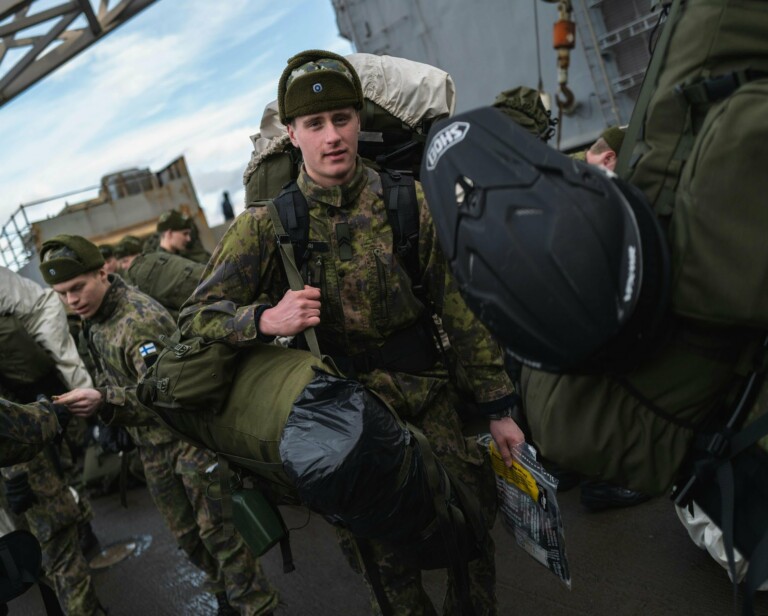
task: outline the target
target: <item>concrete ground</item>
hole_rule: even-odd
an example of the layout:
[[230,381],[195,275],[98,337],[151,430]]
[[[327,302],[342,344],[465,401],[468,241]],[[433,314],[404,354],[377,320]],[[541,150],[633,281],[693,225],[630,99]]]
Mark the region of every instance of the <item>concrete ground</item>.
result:
[[[577,489],[559,496],[564,518],[568,554],[572,575],[572,591],[521,550],[499,523],[494,530],[497,548],[499,613],[544,616],[673,616],[683,615],[712,616],[735,615],[732,588],[724,571],[691,543],[667,499],[660,498],[629,509],[590,514],[580,507]],[[103,545],[132,538],[141,546],[139,553],[109,569],[93,573],[98,593],[112,616],[203,616],[216,613],[214,598],[199,590],[200,574],[185,561],[143,487],[129,491],[127,510],[120,507],[118,496],[107,496],[92,501],[96,515],[93,526]],[[325,616],[358,616],[370,613],[367,593],[360,579],[347,567],[336,546],[333,529],[315,514],[307,518],[306,511],[285,507],[284,514],[289,527],[304,527],[291,533],[297,570],[283,575],[279,550],[273,550],[263,558],[264,567],[282,596],[278,614]],[[34,588],[10,604],[10,616],[37,616],[45,613],[39,596]],[[438,607],[442,591],[441,572],[426,572],[425,586]],[[757,615],[768,616],[768,593],[762,593],[757,602]]]

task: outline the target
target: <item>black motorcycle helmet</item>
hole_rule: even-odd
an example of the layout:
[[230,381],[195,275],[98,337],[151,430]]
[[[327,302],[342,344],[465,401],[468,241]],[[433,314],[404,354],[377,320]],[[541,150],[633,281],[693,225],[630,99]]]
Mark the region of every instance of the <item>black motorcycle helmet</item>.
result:
[[555,372],[616,369],[654,335],[665,311],[669,283],[669,257],[665,239],[654,214],[641,192],[601,169],[573,160],[548,146],[490,106],[459,115],[434,125],[429,135],[421,176],[441,245],[466,302],[510,354],[528,366]]

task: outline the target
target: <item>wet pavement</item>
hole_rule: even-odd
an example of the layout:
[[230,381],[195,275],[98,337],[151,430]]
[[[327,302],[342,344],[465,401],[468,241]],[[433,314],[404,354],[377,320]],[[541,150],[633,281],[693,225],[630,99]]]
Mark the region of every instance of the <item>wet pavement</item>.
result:
[[[520,549],[499,522],[494,529],[497,551],[499,613],[544,616],[649,616],[676,615],[718,616],[735,614],[731,585],[724,571],[691,543],[667,499],[659,498],[632,508],[589,514],[580,506],[577,488],[559,496],[564,518],[567,548],[572,574],[572,591]],[[215,599],[200,590],[201,574],[185,561],[143,488],[132,489],[128,495],[128,509],[123,509],[116,494],[93,500],[95,515],[93,526],[103,546],[128,539],[138,545],[132,556],[109,569],[93,572],[97,591],[112,616],[202,616],[216,614]],[[283,575],[279,550],[273,550],[263,558],[264,568],[282,595],[278,614],[325,616],[369,615],[367,593],[360,579],[348,567],[336,547],[333,529],[318,517],[298,508],[282,509],[288,526],[301,529],[292,531],[292,543],[297,571]],[[35,588],[9,604],[10,616],[37,616],[45,613]],[[425,586],[438,607],[442,593],[441,572],[425,572]],[[762,593],[757,602],[757,615],[768,616],[768,593]]]

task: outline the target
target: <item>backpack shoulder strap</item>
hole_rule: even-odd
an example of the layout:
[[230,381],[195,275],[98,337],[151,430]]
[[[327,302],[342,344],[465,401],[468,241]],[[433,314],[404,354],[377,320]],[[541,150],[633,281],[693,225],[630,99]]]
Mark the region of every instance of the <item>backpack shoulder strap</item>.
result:
[[393,232],[393,241],[398,257],[408,273],[415,291],[418,295],[417,287],[420,283],[421,275],[418,253],[419,227],[419,208],[415,188],[415,181],[412,175],[384,169],[380,174],[383,190],[383,196],[388,219]]
[[294,255],[297,267],[300,271],[306,259],[309,240],[309,218],[308,205],[306,199],[299,189],[296,181],[292,181],[285,185],[280,193],[273,201],[285,231],[294,249]]

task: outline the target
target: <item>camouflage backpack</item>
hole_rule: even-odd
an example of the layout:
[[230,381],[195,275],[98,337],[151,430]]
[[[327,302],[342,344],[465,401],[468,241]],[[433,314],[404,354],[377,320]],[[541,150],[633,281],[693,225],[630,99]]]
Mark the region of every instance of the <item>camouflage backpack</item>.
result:
[[154,252],[140,255],[136,257],[124,276],[126,281],[159,302],[176,318],[181,307],[194,291],[206,266],[181,256],[164,252]]

